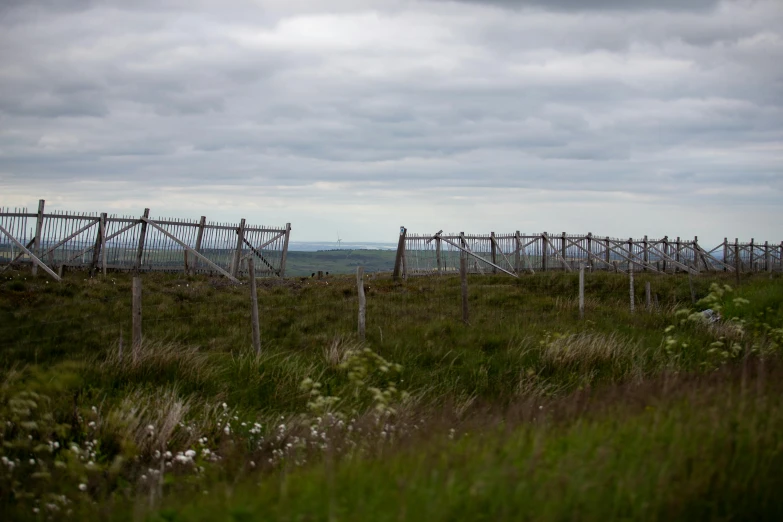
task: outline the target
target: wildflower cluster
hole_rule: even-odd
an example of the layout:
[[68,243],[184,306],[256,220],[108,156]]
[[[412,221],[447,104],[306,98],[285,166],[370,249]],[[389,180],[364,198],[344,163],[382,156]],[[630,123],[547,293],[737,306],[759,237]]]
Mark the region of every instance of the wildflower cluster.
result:
[[[346,358],[339,368],[346,372],[355,398],[359,398],[365,390],[370,394],[374,410],[379,414],[395,414],[396,410],[391,405],[405,402],[409,397],[409,393],[398,389],[395,378],[399,376],[402,371],[402,365],[391,363],[369,348],[358,350],[351,350],[346,354]],[[371,386],[371,380],[373,376],[378,377],[382,384],[378,386]]]
[[[708,294],[696,304],[703,310],[682,309],[675,311],[676,324],[669,325],[665,330],[664,349],[668,355],[676,357],[680,355],[691,347],[677,331],[683,332],[689,328],[708,328],[717,338],[710,343],[706,353],[711,359],[700,363],[704,366],[717,366],[740,356],[744,351],[741,341],[745,333],[743,321],[736,317],[729,320],[725,319],[722,315],[725,305],[733,290],[729,285],[720,285],[716,283],[712,283]],[[736,309],[750,303],[745,298],[735,297],[731,301]]]
[[[379,415],[392,415],[396,413],[395,404],[404,403],[409,397],[408,393],[399,389],[396,382],[402,370],[402,365],[391,363],[369,348],[346,350],[343,361],[336,367],[348,378],[348,384],[343,397],[323,394],[323,384],[307,377],[300,383],[300,389],[308,395],[307,408],[312,415],[319,416],[329,414],[338,419],[344,419],[348,407],[369,398],[373,410]],[[345,406],[338,412],[338,403]],[[353,413],[358,413],[354,407]]]

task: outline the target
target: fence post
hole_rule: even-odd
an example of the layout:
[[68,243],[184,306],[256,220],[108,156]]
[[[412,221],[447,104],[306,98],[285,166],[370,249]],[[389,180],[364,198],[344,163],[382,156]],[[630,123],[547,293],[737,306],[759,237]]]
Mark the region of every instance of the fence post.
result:
[[634,314],[635,308],[635,302],[634,279],[634,274],[633,263],[629,263],[629,271],[630,293],[630,312]]
[[[146,235],[147,227],[147,223],[143,218],[141,221],[141,230],[140,234],[135,267],[135,271],[138,272],[141,268],[142,257],[145,244]],[[149,208],[145,208],[143,216],[145,218],[149,218]]]
[[138,359],[140,353],[142,342],[142,287],[141,278],[137,275],[132,278],[132,355],[134,364]]
[[564,271],[568,271],[568,263],[566,259],[567,247],[566,236],[566,232],[562,232],[561,238],[561,255],[563,266]]
[[[206,223],[206,216],[201,216],[198,228],[197,236],[195,246],[195,251],[201,253],[201,248],[204,231]],[[194,258],[192,264],[190,268],[190,275],[194,275],[196,271],[197,265],[199,260],[197,256],[193,256]],[[186,249],[185,253],[186,259],[189,253]]]
[[468,296],[467,273],[467,255],[461,251],[460,260],[461,293],[462,303],[462,315],[463,323],[467,325],[469,321],[468,308]]
[[260,331],[256,281],[255,275],[254,260],[252,255],[248,260],[248,264],[250,281],[251,313],[253,344],[256,356],[260,355],[261,349]]
[[518,275],[521,269],[520,264],[520,251],[521,245],[520,232],[517,230],[515,234],[515,256],[514,260],[515,266],[515,271]]
[[[679,236],[678,236],[676,240],[675,262],[676,260],[679,264],[681,260],[680,254],[681,246],[681,240]],[[677,265],[676,264],[675,269],[674,268],[675,273],[679,271],[679,269]]]
[[436,237],[435,241],[436,245],[436,255],[437,267],[438,275],[442,275],[442,261],[441,256],[442,242],[440,237]]
[[727,264],[728,260],[728,241],[726,237],[724,237],[723,248],[723,255],[724,269],[723,267],[724,272],[728,270]]
[[767,272],[771,272],[771,262],[769,245],[768,241],[765,241],[764,245],[765,255],[765,269]]
[[754,270],[754,260],[755,262],[754,256],[754,248],[755,250],[754,242],[754,238],[751,238],[750,243],[750,249],[749,247],[750,254],[749,263],[750,271],[753,272]]
[[230,272],[233,277],[236,277],[239,269],[239,263],[243,247],[244,233],[245,225],[246,221],[245,218],[242,218],[238,227],[236,231],[237,233],[237,245],[235,250]]
[[360,342],[365,340],[365,330],[366,298],[363,284],[364,266],[358,266],[356,276],[357,280],[358,302],[359,306],[358,313],[358,334]]
[[741,273],[740,275],[741,267],[741,260],[739,250],[739,245],[738,238],[735,238],[734,252],[735,260],[735,266],[736,284],[739,288],[741,277]]
[[394,268],[392,277],[395,281],[399,279],[401,270],[402,260],[405,248],[405,241],[407,230],[404,226],[400,226],[400,233],[396,255]]
[[629,262],[629,270],[631,266],[635,264],[633,260],[634,260],[633,245],[634,245],[633,240],[633,238],[629,238],[628,243],[628,248],[629,256],[628,254]]
[[584,287],[585,267],[583,261],[579,265],[579,318],[584,320],[584,310],[585,306],[584,295]]
[[101,238],[101,255],[102,273],[105,277],[107,273],[107,253],[106,248],[107,226],[107,213],[101,213],[100,220],[100,225],[101,230],[100,234]]
[[[663,241],[663,252],[665,256],[670,256],[670,252],[668,240],[668,236],[664,236]],[[667,271],[667,257],[665,257],[664,256],[662,265],[663,267],[663,272],[666,273]]]
[[644,264],[643,271],[648,271],[647,265],[649,260],[648,251],[648,237],[646,234],[643,239],[643,260]]
[[650,312],[652,308],[651,303],[651,285],[649,281],[645,282],[645,294],[646,308],[648,312]]
[[287,254],[291,229],[291,224],[286,222],[286,231],[284,241],[283,250],[281,254],[281,261],[280,278],[284,278],[285,276],[286,263],[287,259]]
[[[40,256],[41,246],[41,239],[44,215],[45,200],[41,199],[39,202],[34,240],[33,251],[36,256]],[[32,265],[32,275],[36,276],[38,272],[38,265],[34,263]]]
[[587,238],[587,250],[588,252],[587,261],[586,261],[589,265],[589,270],[592,274],[593,268],[593,264],[594,264],[593,260],[591,256],[593,255],[592,248],[592,233],[588,231]]
[[[495,233],[491,231],[490,235],[491,249],[491,259],[493,264],[497,264],[496,253]],[[494,267],[492,267],[492,273],[495,274],[497,273],[497,269]]]
[[545,239],[546,235],[545,231],[541,236],[541,242],[542,246],[541,250],[542,254],[542,271],[546,272],[548,269],[548,243]]
[[93,249],[92,261],[90,267],[90,276],[94,275],[98,267],[99,260],[101,259],[101,253],[104,243],[103,237],[105,232],[103,224],[103,214],[101,214],[101,218],[98,225],[97,230],[96,240]]
[[689,286],[691,297],[692,304],[694,304],[695,306],[696,300],[695,292],[693,284],[692,272],[696,269],[694,267],[694,270],[689,270],[688,273],[688,278]]
[[[605,243],[605,261],[608,265],[610,262],[610,238],[607,236],[604,241]],[[616,266],[615,269],[617,268]]]

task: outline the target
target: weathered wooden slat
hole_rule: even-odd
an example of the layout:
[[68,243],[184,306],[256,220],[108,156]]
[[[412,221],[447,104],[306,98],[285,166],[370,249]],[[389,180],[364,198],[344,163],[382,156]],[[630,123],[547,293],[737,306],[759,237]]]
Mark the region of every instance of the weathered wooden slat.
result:
[[[42,214],[44,218],[51,218],[61,220],[92,220],[97,222],[100,218],[88,215],[68,214],[63,214],[55,212],[50,214],[46,213]],[[9,214],[0,213],[0,215],[5,216]],[[32,215],[37,217],[37,214]]]

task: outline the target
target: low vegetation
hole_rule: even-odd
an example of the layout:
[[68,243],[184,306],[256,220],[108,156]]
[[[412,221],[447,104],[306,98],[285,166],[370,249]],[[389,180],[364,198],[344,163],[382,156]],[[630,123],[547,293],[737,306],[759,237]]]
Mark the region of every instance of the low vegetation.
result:
[[135,353],[130,342],[130,275],[70,273],[60,285],[24,272],[5,271],[0,282],[0,517],[5,520],[430,520],[779,519],[783,514],[779,491],[783,481],[783,364],[783,278],[766,274],[747,275],[737,289],[725,274],[661,276],[637,274],[637,297],[648,281],[652,287],[652,307],[637,301],[635,314],[628,310],[628,279],[618,274],[587,274],[585,320],[578,319],[575,274],[470,277],[470,324],[462,324],[458,277],[415,278],[401,283],[379,275],[367,278],[367,339],[356,339],[356,279],[350,276],[260,281],[259,293],[263,352],[257,357],[251,349],[249,291],[216,278],[145,273],[143,295],[144,341]]

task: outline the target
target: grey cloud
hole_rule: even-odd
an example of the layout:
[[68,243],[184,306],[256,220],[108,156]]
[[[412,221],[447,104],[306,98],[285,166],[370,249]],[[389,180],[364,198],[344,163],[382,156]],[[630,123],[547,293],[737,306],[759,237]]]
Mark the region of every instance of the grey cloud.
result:
[[150,188],[187,183],[190,187],[249,183],[306,187],[316,182],[343,183],[355,190],[425,189],[442,185],[473,196],[475,188],[612,191],[678,201],[706,186],[720,193],[708,201],[722,201],[724,192],[754,184],[765,187],[765,202],[782,192],[779,147],[783,141],[780,63],[783,59],[783,10],[773,2],[734,4],[697,3],[684,10],[659,3],[656,9],[629,8],[618,18],[618,2],[591,2],[581,13],[568,1],[501,13],[480,3],[391,3],[363,26],[340,25],[332,34],[329,28],[353,9],[346,1],[332,12],[300,2],[289,14],[281,2],[268,17],[250,3],[211,4],[201,1],[188,13],[176,13],[177,3],[141,4],[122,10],[78,2],[35,16],[17,4],[0,24],[0,177],[18,182],[143,180]]
[[720,0],[637,0],[633,1],[623,0],[448,0],[453,1],[471,3],[482,5],[493,5],[505,8],[514,9],[533,7],[549,10],[568,11],[590,11],[594,10],[625,11],[650,10],[673,11],[700,11],[714,9]]

